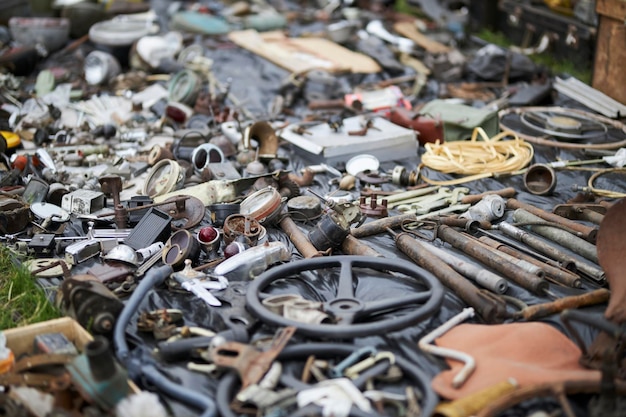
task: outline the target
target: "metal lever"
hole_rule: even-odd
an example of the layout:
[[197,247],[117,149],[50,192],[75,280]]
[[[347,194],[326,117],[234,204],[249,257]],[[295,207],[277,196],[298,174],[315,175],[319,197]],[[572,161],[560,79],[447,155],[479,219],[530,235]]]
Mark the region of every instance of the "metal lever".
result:
[[210,357],[214,364],[220,367],[231,368],[237,370],[241,378],[242,384],[242,390],[253,384],[258,383],[268,371],[276,358],[287,344],[295,332],[297,328],[290,326],[280,329],[274,338],[270,347],[267,351],[261,352],[251,345],[234,342],[227,342],[219,345],[210,351]]

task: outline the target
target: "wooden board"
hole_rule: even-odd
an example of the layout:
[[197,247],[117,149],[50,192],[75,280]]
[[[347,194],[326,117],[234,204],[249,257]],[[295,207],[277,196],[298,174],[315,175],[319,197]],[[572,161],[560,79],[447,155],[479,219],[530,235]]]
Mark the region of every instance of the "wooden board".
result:
[[[600,13],[600,20],[594,65],[592,86],[601,91],[610,97],[626,105],[626,72],[624,69],[624,63],[626,63],[626,27],[624,24],[624,17],[619,20]],[[612,3],[620,3],[624,4],[623,10],[614,6],[612,9],[601,9],[600,5],[607,2],[599,1],[597,5],[599,10],[615,12],[623,11],[621,16],[626,16],[626,2],[614,0]]]
[[626,20],[626,0],[597,0],[596,5],[596,10],[598,14],[622,21]]
[[428,52],[437,54],[450,52],[453,49],[445,45],[430,38],[419,31],[414,23],[409,21],[402,21],[394,24],[393,29],[399,34],[414,41],[418,45],[423,48]]
[[376,73],[381,71],[380,66],[371,58],[363,54],[352,51],[327,39],[319,38],[289,38],[279,31],[260,33],[254,30],[232,31],[228,36],[235,44],[256,54],[291,72],[302,73],[315,69],[320,69],[335,73],[339,72],[368,73]]

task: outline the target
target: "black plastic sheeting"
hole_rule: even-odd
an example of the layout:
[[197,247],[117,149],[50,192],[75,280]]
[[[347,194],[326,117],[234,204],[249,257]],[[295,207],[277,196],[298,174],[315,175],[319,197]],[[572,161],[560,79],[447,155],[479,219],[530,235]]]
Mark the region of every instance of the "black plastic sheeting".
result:
[[[209,45],[205,55],[214,60],[214,73],[221,82],[231,81],[231,92],[261,121],[269,114],[268,107],[288,73],[265,60],[235,46],[221,43],[214,48]],[[350,340],[320,340],[333,343],[352,343],[355,347],[374,346],[380,350],[389,350],[410,360],[432,378],[445,368],[445,362],[425,355],[417,348],[417,341],[430,331],[461,311],[466,305],[450,291],[446,291],[442,306],[432,317],[406,329],[392,333],[384,332]],[[154,289],[142,302],[139,312],[165,308],[176,308],[184,311],[184,325],[204,327],[216,331],[227,329],[228,316],[234,309],[227,307],[211,307],[190,294],[173,292],[163,287]],[[518,191],[516,199],[549,210],[575,196],[574,185],[586,185],[591,172],[581,171],[557,171],[557,189],[552,196],[538,196],[525,192],[522,175],[497,179],[486,179],[465,184],[474,193],[511,187]],[[165,376],[188,388],[214,397],[219,380],[186,370],[186,362],[164,363],[154,358],[153,353],[156,344],[151,335],[138,333],[135,325],[137,314],[128,329],[128,340],[133,347],[132,355],[148,362],[154,362]],[[359,276],[357,294],[365,299],[378,299],[398,297],[416,289],[415,283],[389,275],[366,274]],[[324,300],[334,293],[334,284],[325,276],[308,272],[304,277],[283,282],[276,293],[297,293],[310,300]],[[535,146],[534,163],[588,158],[581,152]],[[395,248],[393,237],[383,234],[362,239],[389,260],[407,258]],[[510,282],[507,295],[517,298],[530,305],[550,301],[548,297],[538,297]],[[599,287],[589,280],[583,280],[583,289],[572,289],[550,284],[550,291],[557,296],[580,294]],[[279,153],[290,161],[287,168],[295,172],[309,164],[287,146],[281,146]],[[418,154],[403,160],[381,163],[381,170],[390,170],[397,165],[402,165],[411,170],[417,167],[424,149],[420,147]],[[228,291],[228,297],[215,293],[236,307],[244,306],[246,282],[237,282],[240,292]],[[365,77],[361,75],[345,75],[340,77],[341,85],[348,86],[362,82],[389,78],[384,73]],[[297,262],[301,257],[282,231],[269,227],[268,240],[286,242],[293,254],[292,261]],[[329,193],[333,188],[329,183],[334,177],[318,173],[311,188],[321,194]],[[175,401],[162,397],[171,408],[172,414],[180,417],[198,415],[200,410],[190,409]],[[252,320],[252,340],[271,336],[277,329]],[[600,180],[597,186],[618,191],[626,191],[626,180],[614,177]],[[596,331],[584,326],[577,326],[587,344],[595,337]],[[295,107],[292,121],[296,121],[307,112],[301,99]],[[557,315],[542,320],[565,332]],[[555,97],[555,104],[576,107],[581,106],[563,97]],[[426,169],[427,176],[432,179],[442,180],[454,178]],[[317,340],[296,335],[290,343],[309,343]],[[531,405],[523,410],[512,411],[510,415],[524,415],[535,406]],[[588,308],[588,311],[600,314],[604,306]],[[310,229],[315,223],[300,223],[303,230]],[[437,85],[430,82],[425,94],[432,94],[430,90]],[[395,187],[386,183],[382,188],[389,191]],[[152,389],[139,380],[138,385],[144,389]],[[576,411],[585,415],[584,404]],[[89,267],[90,262],[81,266],[76,272]],[[208,212],[203,224],[209,224]],[[459,255],[445,244],[441,246]],[[466,322],[479,322],[478,317]],[[427,97],[421,97],[419,102],[424,102]]]

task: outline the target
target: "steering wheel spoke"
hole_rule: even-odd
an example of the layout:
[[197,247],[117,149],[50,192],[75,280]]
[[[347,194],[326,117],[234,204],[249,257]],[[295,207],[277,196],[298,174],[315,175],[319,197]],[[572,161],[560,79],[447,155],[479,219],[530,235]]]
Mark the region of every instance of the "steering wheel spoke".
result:
[[[258,277],[250,284],[246,297],[247,309],[264,322],[278,326],[295,326],[300,334],[323,338],[344,339],[391,332],[413,325],[437,311],[443,299],[444,288],[433,275],[414,264],[404,260],[366,257],[362,256],[335,256],[300,260],[273,267]],[[320,275],[329,274],[337,280],[335,296],[322,300],[324,312],[332,318],[332,322],[313,323],[303,322],[282,316],[263,305],[262,300],[272,293],[271,288],[273,283],[281,279],[281,285],[292,279],[301,279],[303,271],[313,271]],[[376,300],[360,300],[358,288],[360,272],[370,275],[379,270],[381,279],[396,279],[397,274],[407,276],[415,286],[413,292],[402,289],[402,293],[395,298],[392,291],[387,298]],[[339,268],[338,273],[329,269]]]

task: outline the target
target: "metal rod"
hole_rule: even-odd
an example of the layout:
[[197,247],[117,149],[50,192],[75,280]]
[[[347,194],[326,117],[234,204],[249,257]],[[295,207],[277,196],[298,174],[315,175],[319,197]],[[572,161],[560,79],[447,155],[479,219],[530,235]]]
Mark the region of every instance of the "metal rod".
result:
[[407,233],[402,233],[398,234],[389,229],[388,230],[394,237],[397,248],[405,254],[417,264],[436,276],[443,285],[450,289],[463,301],[468,305],[473,307],[478,314],[488,323],[498,323],[509,317],[504,300],[493,294],[487,291],[480,290],[469,282],[464,276],[458,273],[438,257],[433,255],[424,248],[425,244],[417,240]]
[[407,214],[398,215],[380,219],[369,222],[351,230],[351,235],[356,238],[361,238],[383,233],[389,228],[394,229],[399,228],[402,224],[416,220],[416,215],[412,213]]
[[507,209],[522,209],[547,221],[557,223],[577,232],[581,233],[581,237],[590,242],[595,243],[597,236],[598,228],[587,226],[582,224],[565,218],[556,214],[551,213],[536,207],[529,204],[523,203],[513,198],[507,199]]
[[281,228],[287,235],[290,240],[304,258],[312,258],[322,256],[322,253],[315,248],[308,239],[306,235],[301,231],[291,217],[285,216],[280,220],[279,225]]
[[508,289],[508,282],[503,278],[484,268],[465,261],[449,252],[432,245],[423,245],[423,247],[441,259],[450,266],[457,272],[473,280],[480,285],[497,294],[504,294]]
[[[561,229],[549,226],[529,225],[530,230],[573,251],[574,252],[599,265],[596,246],[585,240],[581,239],[566,231]],[[520,223],[542,223],[543,219],[523,209],[516,209],[513,214],[513,221]]]
[[504,275],[507,278],[524,288],[536,294],[543,295],[549,286],[548,283],[535,275],[529,273],[518,266],[510,262],[502,256],[481,245],[477,245],[475,240],[463,235],[450,227],[445,225],[440,225],[438,228],[437,236],[463,252],[471,256]]
[[508,236],[522,242],[536,250],[561,262],[568,265],[573,265],[575,269],[583,273],[591,278],[599,284],[603,284],[606,280],[606,275],[602,270],[587,263],[575,259],[562,251],[534,236],[532,234],[510,224],[505,222],[501,222],[497,225],[497,229],[501,231]]
[[459,361],[464,363],[463,367],[454,377],[452,381],[452,386],[457,389],[461,387],[473,372],[476,366],[476,363],[473,357],[466,353],[448,348],[439,347],[431,344],[435,339],[441,336],[457,325],[469,318],[474,317],[474,308],[466,308],[460,313],[456,315],[420,339],[418,343],[420,349],[431,354]]
[[581,288],[581,278],[567,270],[550,265],[540,261],[528,255],[492,238],[487,236],[484,236],[478,239],[488,245],[500,251],[517,258],[541,267],[545,272],[548,278],[560,284],[575,288]]
[[478,202],[485,196],[494,194],[499,195],[505,198],[510,198],[516,195],[517,191],[512,187],[502,189],[493,191],[489,191],[478,194],[464,196],[460,201],[460,203],[465,204],[473,204]]
[[342,252],[349,255],[367,256],[374,257],[384,257],[383,255],[372,248],[358,239],[350,235],[348,235],[344,240],[341,246]]
[[543,318],[553,314],[559,313],[567,309],[571,309],[604,303],[608,302],[610,295],[610,290],[602,288],[584,294],[564,297],[551,302],[538,304],[527,307],[518,312],[514,313],[515,316],[527,320],[535,320]]

